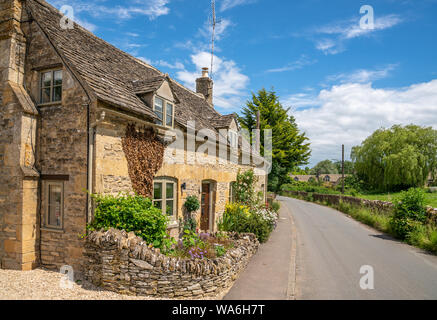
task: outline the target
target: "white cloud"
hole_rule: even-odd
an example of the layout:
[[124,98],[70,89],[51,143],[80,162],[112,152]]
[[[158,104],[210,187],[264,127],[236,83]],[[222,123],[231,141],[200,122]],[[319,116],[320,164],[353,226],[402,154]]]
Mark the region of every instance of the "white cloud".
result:
[[280,68],[276,68],[267,70],[268,73],[275,73],[289,71],[300,69],[308,65],[314,64],[318,61],[309,59],[306,55],[301,55],[299,59],[284,66]]
[[220,11],[222,12],[233,8],[241,5],[248,4],[256,2],[256,0],[222,0],[221,3]]
[[[216,23],[215,36],[215,40],[221,40],[224,35],[225,35],[225,31],[230,27],[234,25],[233,24],[230,19],[221,19]],[[204,37],[210,41],[212,34],[212,29],[211,22],[207,20],[204,24],[202,28],[199,29],[199,35],[203,37]]]
[[300,129],[306,132],[311,141],[312,153],[311,165],[325,159],[339,159],[341,155],[341,144],[345,144],[348,154],[352,146],[358,145],[375,130],[381,127],[390,127],[395,124],[408,124],[412,123],[425,126],[432,126],[437,129],[437,79],[429,82],[421,83],[402,88],[392,89],[375,89],[371,83],[364,84],[358,83],[346,83],[334,86],[329,89],[323,90],[317,95],[303,93],[290,96],[282,104],[287,105],[293,103],[297,108],[292,113],[295,117]]
[[389,76],[391,71],[393,71],[397,66],[397,64],[390,64],[384,67],[372,70],[362,69],[356,70],[350,73],[341,73],[329,76],[325,79],[329,82],[350,83],[366,83],[371,82],[385,78]]
[[339,22],[318,28],[313,32],[316,34],[320,34],[324,36],[324,38],[316,40],[316,48],[326,54],[336,54],[345,50],[345,42],[348,40],[364,36],[369,36],[377,31],[388,29],[399,24],[403,21],[400,16],[392,14],[387,16],[376,17],[374,23],[374,29],[365,29],[360,27],[360,17]]
[[[242,74],[235,62],[231,60],[226,60],[216,56],[214,58],[214,72],[213,76],[214,82],[214,104],[219,107],[226,109],[238,109],[242,102],[249,79],[246,75]],[[176,77],[187,87],[195,90],[195,81],[200,75],[201,68],[210,66],[211,60],[211,54],[207,52],[204,51],[191,55],[192,64],[195,66],[194,71],[189,71],[185,69],[177,72]]]
[[85,12],[95,17],[110,16],[123,20],[129,19],[136,15],[143,15],[148,17],[152,20],[160,16],[169,14],[170,10],[168,6],[170,0],[128,0],[124,1],[125,5],[109,6],[101,3],[108,2],[104,0],[92,2],[91,1],[77,0],[73,2],[70,0],[49,0],[49,2],[58,7],[65,5],[73,6],[74,14]]

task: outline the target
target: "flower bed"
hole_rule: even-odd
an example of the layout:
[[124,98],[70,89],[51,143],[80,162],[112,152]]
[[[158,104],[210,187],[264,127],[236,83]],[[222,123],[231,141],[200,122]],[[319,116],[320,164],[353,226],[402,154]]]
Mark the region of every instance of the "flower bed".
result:
[[[96,285],[115,292],[133,295],[144,295],[168,298],[199,298],[216,295],[231,286],[233,282],[241,271],[245,268],[251,257],[257,250],[259,243],[253,234],[245,234],[227,233],[228,238],[234,245],[222,256],[211,259],[206,258],[200,259],[194,253],[192,259],[180,257],[163,255],[160,250],[147,245],[144,240],[134,234],[114,229],[106,231],[93,231],[88,235],[85,246],[85,275],[88,280]],[[217,235],[211,235],[213,239]]]

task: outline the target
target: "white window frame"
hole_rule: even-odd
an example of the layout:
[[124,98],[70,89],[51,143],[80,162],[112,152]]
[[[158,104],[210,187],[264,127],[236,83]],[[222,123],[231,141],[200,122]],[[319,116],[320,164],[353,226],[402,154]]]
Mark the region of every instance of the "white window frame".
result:
[[[171,102],[160,96],[156,95],[155,94],[153,101],[153,111],[156,112],[155,108],[156,104],[156,99],[159,99],[163,101],[163,108],[162,112],[163,116],[162,123],[161,125],[166,127],[173,128],[174,128],[174,119],[175,107],[175,103],[173,102]],[[167,106],[169,103],[172,107],[172,113],[171,118],[172,116],[172,121],[171,125],[167,125]]]
[[[45,70],[40,72],[39,77],[39,105],[51,104],[55,104],[62,103],[63,94],[64,74],[63,70],[61,69],[55,69],[51,70]],[[51,80],[50,87],[47,87],[43,86],[43,75],[47,73],[51,73]],[[54,89],[56,87],[61,87],[61,99],[56,101],[53,99]],[[50,88],[50,97],[49,101],[43,102],[43,89],[47,89],[45,88]],[[61,85],[54,85],[55,73],[56,72],[61,72],[61,75],[62,81]]]
[[[158,202],[156,201],[161,201],[161,210],[162,214],[168,216],[172,222],[177,221],[177,216],[178,186],[177,179],[170,177],[158,177],[153,180],[154,185],[153,192],[153,203]],[[161,197],[162,198],[156,199],[155,198],[155,183],[161,183],[162,192]],[[172,215],[168,215],[166,211],[166,202],[170,200],[174,201],[173,202],[173,211]],[[173,185],[173,198],[167,198],[167,183],[172,183]]]
[[[64,226],[64,182],[62,181],[55,181],[45,180],[44,182],[43,180],[44,186],[44,194],[45,192],[44,199],[44,212],[43,227],[49,229],[51,229],[62,230]],[[61,199],[60,226],[54,225],[49,224],[50,197],[50,187],[53,186],[57,186],[61,188]]]

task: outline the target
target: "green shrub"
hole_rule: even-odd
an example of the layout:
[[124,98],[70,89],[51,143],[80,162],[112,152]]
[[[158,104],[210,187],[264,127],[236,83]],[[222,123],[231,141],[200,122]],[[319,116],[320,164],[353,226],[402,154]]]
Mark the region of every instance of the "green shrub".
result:
[[426,214],[425,199],[423,190],[416,188],[412,188],[407,191],[403,191],[395,202],[394,213],[391,222],[391,227],[397,237],[401,239],[407,239],[409,234],[415,230],[418,226],[426,221]]
[[249,207],[235,203],[229,203],[226,207],[225,211],[218,224],[219,230],[224,231],[242,233],[252,233],[256,235],[257,239],[261,242],[266,242],[268,239],[270,234],[273,230],[275,225],[275,221],[272,221],[271,216],[266,209],[249,209]]
[[192,195],[193,196],[188,196],[185,201],[184,206],[189,214],[190,213],[197,211],[200,207],[200,204],[198,199],[196,196]]
[[272,204],[272,210],[276,212],[279,212],[280,208],[280,206],[281,206],[279,201],[273,201]]
[[168,242],[167,229],[168,218],[162,214],[161,210],[154,207],[151,200],[142,196],[125,194],[116,196],[108,195],[92,195],[96,202],[96,206],[94,218],[87,228],[90,230],[96,230],[113,228],[123,230],[127,232],[133,231],[136,235],[144,239],[145,243],[152,244],[156,247],[163,248],[164,242]]

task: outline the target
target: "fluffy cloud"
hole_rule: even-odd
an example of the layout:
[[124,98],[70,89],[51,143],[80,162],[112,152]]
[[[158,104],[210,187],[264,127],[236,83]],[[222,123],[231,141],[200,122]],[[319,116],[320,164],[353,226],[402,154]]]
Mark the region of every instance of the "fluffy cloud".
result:
[[348,154],[352,146],[358,145],[375,130],[382,127],[390,127],[395,124],[408,124],[412,123],[425,126],[432,126],[437,129],[437,79],[429,82],[415,84],[408,87],[395,89],[378,89],[373,87],[371,83],[346,83],[334,86],[329,89],[323,90],[317,95],[313,95],[306,93],[291,96],[282,103],[286,105],[294,104],[297,108],[292,111],[301,130],[305,131],[310,139],[313,152],[311,161],[313,165],[323,159],[341,159],[341,144],[345,144]]
[[324,36],[324,38],[316,40],[316,48],[326,54],[336,54],[345,50],[345,42],[348,40],[364,36],[368,36],[375,32],[390,28],[402,22],[402,20],[400,16],[392,14],[375,18],[373,29],[365,29],[360,27],[360,18],[356,18],[345,21],[339,22],[318,28],[313,32]]
[[353,83],[366,83],[371,82],[388,77],[393,70],[397,67],[397,64],[391,64],[374,70],[362,69],[356,70],[350,73],[341,73],[326,77],[327,82]]
[[[241,104],[243,98],[246,93],[246,89],[249,79],[246,75],[242,74],[235,62],[231,60],[226,60],[216,56],[214,56],[214,68],[213,72],[214,86],[214,102],[216,106],[226,109],[238,108]],[[195,90],[195,81],[200,75],[201,68],[210,66],[211,62],[211,54],[205,51],[204,51],[191,55],[191,60],[194,67],[194,71],[190,71],[185,69],[177,72],[176,77],[187,87]]]

